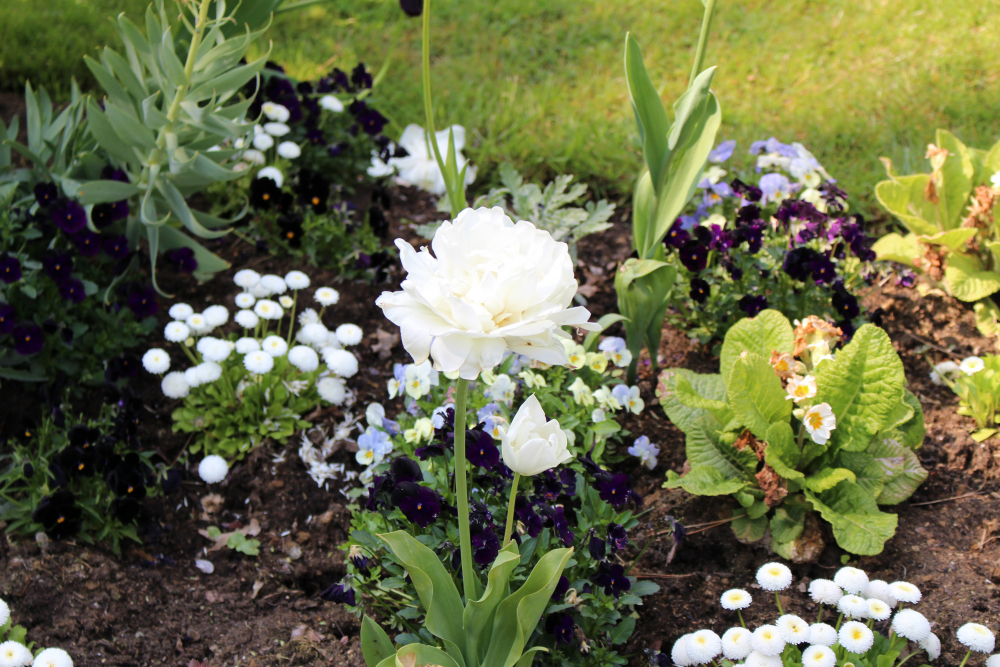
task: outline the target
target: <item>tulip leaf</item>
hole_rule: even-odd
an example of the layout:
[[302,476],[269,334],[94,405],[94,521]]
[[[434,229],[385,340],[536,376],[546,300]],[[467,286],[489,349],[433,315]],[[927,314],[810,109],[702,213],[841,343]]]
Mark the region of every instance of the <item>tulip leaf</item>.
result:
[[452,642],[465,652],[466,638],[462,623],[463,604],[451,576],[444,567],[438,555],[404,531],[397,531],[387,534],[379,535],[391,548],[396,557],[407,571],[422,603],[427,612],[424,625],[433,635]]
[[534,647],[523,653],[516,664],[516,667],[531,667],[533,661],[536,653],[542,652],[546,652],[549,650],[542,647]]
[[832,526],[835,538],[840,547],[852,553],[860,555],[875,555],[881,552],[885,543],[895,532],[898,520],[896,515],[880,512],[875,500],[859,486],[849,481],[843,481],[835,487],[821,494],[816,494],[806,489],[805,494],[814,507]]
[[85,205],[119,201],[144,192],[133,184],[112,180],[96,180],[83,183],[77,188],[76,195],[80,203]]
[[[399,649],[395,655],[395,667],[431,667],[463,667],[445,652],[437,648],[417,643],[413,643]],[[409,656],[414,656],[415,660],[405,660]]]
[[733,366],[727,385],[727,391],[729,403],[738,420],[759,439],[766,440],[771,423],[782,421],[787,422],[791,414],[792,402],[786,399],[787,395],[769,362],[756,353],[750,353],[737,359]]
[[483,658],[490,639],[495,610],[503,598],[510,576],[522,560],[516,543],[511,541],[499,553],[489,571],[487,585],[482,597],[469,602],[464,612],[463,623],[467,637],[471,640],[475,638],[476,644],[467,647],[471,654],[474,649],[477,655],[471,657],[473,663],[478,664]]
[[768,308],[752,318],[744,318],[735,323],[726,334],[720,356],[720,371],[724,380],[728,382],[733,365],[743,352],[754,353],[769,362],[773,352],[793,353],[795,336],[791,324],[785,316],[778,311]]
[[[652,183],[662,183],[662,175],[665,170],[665,163],[669,151],[668,136],[670,125],[664,104],[646,69],[640,47],[632,34],[627,34],[624,57],[626,81],[635,116],[640,139],[643,145],[644,156],[648,167]],[[641,251],[643,246],[637,246]]]
[[367,667],[376,667],[379,663],[395,654],[393,644],[386,633],[371,617],[366,614],[363,619],[361,627],[361,643],[363,655]]

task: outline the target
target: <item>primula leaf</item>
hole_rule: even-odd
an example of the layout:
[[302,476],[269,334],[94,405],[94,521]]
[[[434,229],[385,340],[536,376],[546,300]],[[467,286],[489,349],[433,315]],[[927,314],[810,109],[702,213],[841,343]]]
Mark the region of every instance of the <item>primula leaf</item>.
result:
[[874,498],[878,498],[885,485],[885,474],[882,466],[869,454],[862,452],[851,452],[845,451],[838,454],[836,463],[839,467],[847,469],[853,472],[855,476],[854,482]]
[[856,479],[853,472],[845,468],[836,468],[828,467],[821,470],[815,474],[805,478],[803,482],[804,487],[814,492],[819,493],[831,489],[841,482],[847,480],[852,482]]
[[786,400],[787,393],[782,389],[781,383],[768,361],[756,353],[749,353],[736,360],[732,367],[732,371],[727,383],[727,391],[729,403],[737,418],[759,439],[766,440],[769,427],[772,423],[789,421],[793,402]]
[[887,421],[898,403],[903,400],[905,381],[903,366],[885,331],[871,324],[866,324],[857,331],[849,344],[837,353],[834,360],[821,365],[817,377],[817,400],[828,403],[836,418],[836,425],[831,438],[832,445],[851,451],[863,451],[874,435]]
[[424,625],[433,635],[451,641],[464,650],[465,644],[465,634],[462,624],[462,616],[463,604],[451,576],[444,567],[437,554],[404,531],[398,531],[380,536],[391,548],[397,558],[407,570],[423,606],[427,611]]
[[733,494],[744,488],[747,483],[739,478],[727,478],[715,467],[707,465],[693,466],[689,472],[680,478],[674,471],[668,471],[667,480],[664,486],[668,488],[675,488],[679,486],[690,493],[701,496],[716,496]]
[[916,174],[912,175],[895,177],[891,180],[883,181],[877,184],[875,190],[876,197],[883,206],[894,215],[913,233],[919,235],[934,235],[945,228],[938,220],[938,213],[935,205],[928,201],[925,196],[929,178],[929,174]]
[[724,401],[726,397],[726,388],[722,376],[717,374],[698,374],[686,369],[668,369],[659,376],[662,387],[660,398],[661,404],[669,419],[683,431],[688,432],[703,415],[710,414],[705,409],[692,407],[681,401],[676,394],[676,383],[682,377],[687,381],[692,391],[698,395],[710,401]]
[[796,469],[801,454],[795,442],[794,434],[789,424],[785,422],[776,422],[769,427],[766,434],[765,462],[773,468],[782,478],[789,479],[801,478],[805,476]]
[[745,515],[734,520],[731,525],[736,538],[743,543],[748,543],[755,542],[761,539],[765,534],[769,523],[766,516],[762,516],[755,519],[751,519]]
[[721,424],[726,424],[733,420],[734,415],[727,402],[723,400],[715,400],[706,398],[697,393],[692,387],[689,380],[683,376],[679,376],[676,381],[675,388],[676,398],[687,407],[703,409],[711,414]]
[[860,555],[874,555],[881,553],[885,542],[895,534],[898,519],[896,515],[880,512],[875,500],[859,486],[849,481],[844,481],[825,493],[817,495],[809,491],[804,492],[815,509],[832,525],[835,538],[839,546],[847,551]]
[[893,505],[904,501],[912,495],[928,476],[928,472],[921,466],[918,458],[911,449],[892,439],[877,437],[866,451],[884,471],[884,484],[876,500],[878,504]]
[[723,442],[720,438],[718,424],[711,415],[703,415],[690,430],[686,432],[686,454],[691,466],[707,465],[716,469],[724,478],[746,480],[748,472],[756,467],[757,461],[756,456],[748,449],[738,450],[729,442]]
[[915,258],[922,257],[925,251],[919,242],[917,236],[912,233],[903,236],[894,232],[885,235],[880,238],[872,245],[872,249],[876,254],[878,260],[884,260],[897,262],[913,267]]
[[969,240],[973,238],[979,230],[975,228],[958,228],[945,231],[929,237],[924,238],[929,243],[945,246],[954,251],[961,251]]
[[787,543],[797,539],[803,531],[805,514],[808,508],[800,503],[784,503],[776,509],[776,511],[770,522],[770,528],[773,538],[776,542]]
[[728,382],[733,365],[743,352],[754,353],[769,362],[773,351],[784,353],[792,353],[794,348],[794,331],[788,319],[777,310],[766,309],[753,318],[744,318],[735,323],[726,334],[720,356],[720,371],[724,379]]
[[969,149],[956,137],[948,131],[938,129],[936,135],[937,145],[950,153],[941,169],[943,184],[938,190],[939,206],[945,216],[943,229],[951,229],[959,226],[968,203],[973,184],[975,172]]
[[956,299],[969,302],[977,301],[991,295],[1000,289],[1000,274],[995,272],[982,270],[977,260],[954,252],[948,256],[945,272],[945,281],[949,290]]

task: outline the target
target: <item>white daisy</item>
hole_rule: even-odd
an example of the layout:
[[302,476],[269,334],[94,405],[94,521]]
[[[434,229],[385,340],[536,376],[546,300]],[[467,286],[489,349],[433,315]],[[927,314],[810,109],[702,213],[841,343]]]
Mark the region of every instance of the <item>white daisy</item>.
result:
[[186,324],[196,335],[200,335],[209,332],[212,327],[204,315],[199,313],[193,313],[184,320]]
[[340,113],[344,111],[344,104],[336,97],[332,95],[325,95],[318,100],[322,109],[336,113]]
[[319,364],[319,359],[317,353],[311,348],[302,345],[291,348],[288,352],[288,358],[290,363],[303,372],[311,372],[317,369]]
[[314,294],[314,299],[324,307],[336,304],[339,300],[339,293],[338,291],[328,287],[321,287],[316,290]]
[[284,141],[277,146],[277,153],[282,157],[288,159],[293,159],[298,158],[301,154],[301,149],[297,144],[291,141]]
[[340,405],[346,400],[347,394],[346,385],[343,379],[332,377],[326,377],[321,379],[316,383],[316,387],[321,399],[335,405]]
[[[277,167],[269,166],[258,171],[257,176],[259,178],[269,178],[274,181],[274,182],[278,188],[282,187],[284,180],[283,174]],[[258,137],[262,136],[266,136],[270,139],[269,135],[258,135]],[[273,138],[271,142],[273,146]]]
[[286,122],[290,117],[290,112],[288,108],[282,105],[272,102],[266,102],[262,105],[261,109],[264,114],[269,120],[281,122]]
[[198,470],[199,475],[207,484],[212,484],[220,482],[225,478],[228,473],[228,465],[225,459],[218,455],[208,455],[199,463]]
[[345,378],[351,377],[357,373],[358,369],[358,362],[356,357],[348,351],[329,348],[324,348],[322,351],[324,361],[332,373]]
[[744,663],[744,667],[782,667],[783,663],[779,656],[767,656],[753,650],[747,657]]
[[227,342],[213,337],[204,337],[199,340],[196,346],[197,350],[202,356],[206,360],[214,362],[220,362],[228,358],[231,350]]
[[758,571],[756,577],[758,584],[765,590],[774,592],[783,590],[792,584],[792,573],[788,567],[780,563],[769,563],[762,566]]
[[194,369],[197,376],[202,384],[213,382],[222,377],[222,367],[217,363],[210,361],[206,361],[195,366]]
[[279,296],[278,302],[283,308],[288,309],[292,308],[294,304],[294,300],[290,297],[286,295]]
[[274,362],[274,357],[263,351],[256,351],[245,354],[244,361],[244,365],[249,372],[259,374],[266,374],[273,368]]
[[869,583],[869,579],[866,573],[860,569],[848,566],[840,569],[834,576],[834,582],[843,589],[846,593],[854,595],[859,595],[866,590]]
[[873,598],[871,598],[866,601],[868,608],[868,617],[878,621],[882,621],[887,619],[892,615],[892,611],[888,604],[881,600]]
[[254,329],[259,323],[259,318],[252,310],[240,310],[234,317],[234,321],[242,327],[246,329]]
[[803,667],[834,667],[836,664],[836,656],[832,649],[824,645],[814,645],[806,648],[802,655],[802,661]]
[[261,344],[261,349],[269,354],[273,357],[280,357],[285,355],[288,350],[288,346],[284,339],[275,335],[265,337]]
[[190,388],[194,388],[202,384],[197,372],[196,367],[192,367],[184,371],[184,378]]
[[913,641],[918,642],[925,641],[931,632],[931,626],[927,619],[920,613],[911,609],[904,609],[896,613],[892,621],[891,627],[896,634]]
[[962,360],[962,361],[959,365],[960,371],[966,375],[972,375],[979,372],[985,368],[985,362],[979,357],[971,356]]
[[0,599],[0,627],[2,627],[7,624],[7,623],[10,618],[10,610],[8,605],[4,600]]
[[686,646],[690,634],[686,634],[676,640],[672,648],[671,654],[671,658],[675,665],[679,667],[690,667],[695,664],[688,656]]
[[282,277],[272,274],[268,274],[261,277],[260,283],[264,288],[268,290],[270,295],[279,295],[285,293],[287,290],[287,285]]
[[48,648],[37,654],[31,664],[34,667],[73,667],[73,661],[67,652],[59,648]]
[[720,599],[720,603],[723,608],[729,610],[741,610],[747,608],[752,602],[752,597],[748,592],[742,589],[732,589],[723,593]]
[[253,138],[252,143],[255,148],[261,151],[265,151],[274,146],[274,140],[272,136],[262,132]]
[[352,324],[343,324],[336,328],[336,335],[341,344],[345,346],[350,346],[355,345],[361,342],[363,335],[362,329],[356,325]]
[[257,301],[254,307],[254,313],[263,319],[272,320],[280,320],[283,315],[283,310],[279,304],[269,299],[262,299]]
[[261,278],[260,274],[250,269],[244,269],[237,272],[234,276],[234,283],[245,290],[248,290],[259,283]]
[[185,378],[184,372],[174,371],[165,375],[161,383],[161,389],[164,395],[169,398],[176,399],[183,398],[189,394],[189,386]]
[[195,312],[190,305],[185,303],[176,303],[169,309],[168,314],[175,320],[182,321]]
[[274,137],[280,137],[290,133],[290,127],[284,123],[278,122],[270,122],[263,125],[263,128],[266,133]]
[[[935,661],[941,654],[941,643],[938,637],[934,633],[930,633],[925,641],[919,642],[919,646],[926,651],[929,661]],[[987,660],[986,667],[1000,667],[1000,660],[993,660],[999,656],[992,656]]]
[[819,604],[829,605],[833,605],[837,604],[844,593],[840,587],[836,585],[833,581],[825,579],[816,579],[809,583],[809,594],[813,601]]
[[837,642],[837,632],[835,628],[825,623],[815,623],[810,626],[810,630],[808,642],[813,645],[831,646]]
[[189,327],[181,321],[173,321],[166,325],[164,332],[164,336],[167,341],[178,343],[182,342],[189,337],[191,332]]
[[228,309],[221,305],[214,305],[205,309],[202,314],[211,327],[217,327],[223,325],[228,321],[229,315]]
[[796,615],[790,614],[785,614],[777,619],[775,624],[781,633],[783,638],[787,643],[795,645],[801,644],[807,642],[810,630],[809,625],[803,619]]
[[298,321],[301,326],[305,326],[305,325],[319,322],[319,317],[317,312],[312,308],[305,308],[298,314]]
[[160,348],[152,348],[145,353],[142,358],[142,363],[145,369],[150,373],[161,374],[166,372],[170,366],[170,359],[168,354]]
[[325,345],[328,337],[329,331],[323,324],[317,322],[304,325],[300,330],[299,334],[304,342],[318,346]]
[[977,623],[967,623],[958,629],[956,635],[958,640],[972,651],[983,653],[991,653],[995,647],[995,637],[992,631],[985,626]]
[[256,301],[256,298],[248,292],[242,292],[235,296],[234,301],[238,308],[245,309],[252,308]]
[[728,660],[736,662],[745,658],[749,655],[752,650],[752,633],[744,627],[733,627],[726,631],[722,636],[721,640],[723,653]]
[[918,587],[908,582],[902,581],[897,581],[888,585],[890,594],[898,601],[910,604],[916,604],[922,599],[922,593]]
[[[990,656],[985,663],[986,667],[1000,667],[1000,654]],[[937,654],[932,657],[931,658],[932,654],[930,650],[928,650],[928,655],[930,660],[934,660],[938,656],[940,655],[940,643],[938,640],[937,645]]]
[[854,595],[844,595],[838,603],[837,608],[839,612],[851,618],[858,619],[863,619],[868,617],[868,605],[864,598]]
[[857,621],[848,621],[843,624],[838,634],[838,639],[840,644],[846,651],[857,654],[864,654],[871,648],[874,642],[874,636],[871,630],[865,625]]
[[301,290],[309,287],[310,283],[309,277],[301,271],[294,270],[285,275],[284,279],[288,287],[293,290]]
[[781,631],[775,626],[771,625],[762,625],[755,630],[752,634],[752,643],[753,651],[766,656],[779,656],[785,648],[786,642],[782,635]]
[[869,583],[863,595],[866,599],[875,599],[880,600],[891,608],[895,607],[898,602],[891,592],[890,585],[884,581],[880,580],[872,580]]
[[242,337],[236,341],[235,348],[236,352],[243,354],[247,354],[251,352],[259,351],[261,349],[259,343],[256,339],[249,337]]
[[704,629],[691,634],[687,641],[686,648],[688,656],[695,664],[706,664],[710,662],[722,652],[722,645],[721,640],[717,634],[710,630]]
[[0,644],[0,667],[24,667],[32,664],[33,658],[31,651],[24,645],[15,641],[9,640]]

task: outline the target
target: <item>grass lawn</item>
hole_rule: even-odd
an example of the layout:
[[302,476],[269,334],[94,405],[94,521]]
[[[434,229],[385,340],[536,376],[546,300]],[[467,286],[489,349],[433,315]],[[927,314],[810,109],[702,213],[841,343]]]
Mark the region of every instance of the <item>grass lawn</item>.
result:
[[[937,127],[951,128],[965,141],[986,148],[1000,135],[997,117],[1000,88],[996,58],[1000,17],[991,3],[956,0],[934,4],[916,0],[719,0],[706,62],[720,66],[713,85],[724,110],[720,139],[735,138],[744,151],[752,140],[773,135],[786,142],[802,141],[866,212],[873,211],[872,185],[884,175],[878,156],[890,156],[902,171],[924,167],[923,152]],[[627,189],[640,161],[621,63],[625,32],[633,31],[643,48],[654,81],[663,85],[664,100],[673,101],[686,85],[702,9],[698,0],[435,0],[432,38],[434,81],[438,124],[459,123],[469,128],[472,147],[467,151],[488,181],[499,163],[507,160],[536,177],[571,172],[603,191]],[[379,106],[393,118],[396,132],[423,117],[420,87],[420,20],[406,18],[394,0],[338,0],[279,17],[268,36],[274,41],[273,58],[285,64],[293,75],[310,79],[337,65],[346,69],[361,60],[375,70],[392,54],[391,72],[378,91]],[[101,18],[125,7],[130,13],[146,4],[140,0],[7,0],[0,9],[0,84],[9,88],[25,75],[52,80],[62,71],[83,71],[77,59],[97,42],[115,35]]]

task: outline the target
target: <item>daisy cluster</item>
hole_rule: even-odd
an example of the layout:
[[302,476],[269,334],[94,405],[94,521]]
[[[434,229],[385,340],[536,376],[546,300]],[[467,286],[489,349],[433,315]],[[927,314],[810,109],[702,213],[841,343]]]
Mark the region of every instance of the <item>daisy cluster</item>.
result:
[[[321,321],[322,310],[339,302],[339,293],[332,288],[322,287],[315,290],[313,297],[322,309],[305,308],[298,315],[299,330],[294,334],[297,345],[290,345],[294,328],[298,293],[310,286],[310,278],[300,271],[292,271],[283,278],[276,275],[261,275],[249,268],[235,273],[234,282],[244,290],[235,296],[234,301],[238,309],[232,320],[243,330],[238,338],[209,335],[229,322],[230,312],[224,305],[213,305],[199,313],[186,303],[175,303],[168,312],[173,319],[164,329],[164,338],[169,342],[178,344],[194,365],[183,371],[166,372],[172,367],[169,354],[161,348],[149,349],[141,360],[148,372],[165,375],[160,386],[165,396],[177,399],[186,397],[192,389],[218,381],[224,374],[222,363],[242,354],[242,364],[252,377],[267,374],[274,368],[276,358],[287,356],[288,362],[303,374],[320,371],[314,384],[323,401],[338,405],[345,403],[350,395],[344,381],[358,372],[357,356],[343,348],[358,344],[362,338],[362,330],[354,324],[343,324],[331,331]],[[288,389],[297,395],[308,385],[307,379],[286,382]],[[327,368],[321,370],[320,358]],[[236,387],[237,398],[243,392]],[[284,323],[288,329],[282,333]]]
[[[675,642],[668,660],[665,654],[654,655],[654,664],[688,667],[716,662],[721,655],[729,665],[752,667],[777,667],[797,665],[804,667],[831,667],[856,663],[868,653],[867,664],[883,664],[880,656],[893,654],[892,660],[901,653],[925,653],[928,661],[936,660],[941,655],[941,641],[932,631],[932,625],[919,611],[902,606],[916,604],[922,599],[919,587],[904,581],[888,582],[870,579],[864,571],[853,567],[842,567],[831,580],[817,579],[810,582],[808,592],[812,601],[820,605],[818,621],[811,624],[795,614],[783,614],[777,593],[790,587],[794,578],[788,567],[780,563],[767,563],[756,574],[757,584],[766,591],[775,593],[779,616],[774,622],[749,630],[743,621],[742,611],[752,604],[752,595],[744,589],[731,589],[722,594],[720,604],[724,610],[737,611],[741,625],[728,629],[721,637],[711,630],[704,629],[683,636]],[[990,653],[996,648],[993,632],[978,623],[966,623],[956,632],[958,641],[968,648],[963,667],[973,652]],[[839,614],[835,626],[822,622],[824,607],[832,607]],[[987,667],[1000,667],[1000,654],[987,659]],[[883,623],[889,634],[887,639],[874,629],[876,623]]]
[[73,667],[73,660],[65,650],[57,648],[47,648],[39,651],[36,656],[24,643],[26,633],[23,627],[19,626],[12,627],[10,610],[6,602],[0,599],[0,637],[5,637],[5,641],[0,642],[0,667]]

